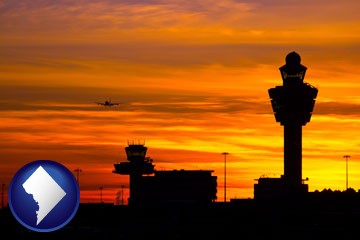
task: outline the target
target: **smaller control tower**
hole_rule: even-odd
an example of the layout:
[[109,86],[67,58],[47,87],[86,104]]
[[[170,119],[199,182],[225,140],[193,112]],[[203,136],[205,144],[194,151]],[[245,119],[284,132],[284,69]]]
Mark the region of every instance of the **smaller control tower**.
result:
[[147,147],[142,144],[128,143],[128,145],[125,149],[127,157],[128,162],[121,162],[114,165],[115,170],[112,172],[119,174],[126,175],[130,175],[130,190],[129,205],[134,205],[139,198],[140,200],[141,190],[141,184],[143,174],[154,174],[154,166],[151,158],[146,157]]
[[142,144],[129,144],[125,149],[128,161],[115,164],[113,173],[130,176],[130,194],[128,204],[134,207],[141,206],[174,206],[197,205],[206,205],[210,204],[217,199],[217,177],[212,175],[213,170],[186,170],[182,169],[178,170],[155,170],[152,159],[146,156],[147,148]]

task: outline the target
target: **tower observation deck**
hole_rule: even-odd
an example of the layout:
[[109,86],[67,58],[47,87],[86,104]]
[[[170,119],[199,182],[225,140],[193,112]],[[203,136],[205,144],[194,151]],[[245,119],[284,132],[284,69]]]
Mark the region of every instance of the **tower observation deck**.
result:
[[272,108],[277,122],[284,126],[284,176],[285,184],[296,187],[302,184],[302,126],[305,126],[310,121],[318,91],[318,89],[309,84],[304,82],[304,79],[307,68],[300,63],[301,60],[299,55],[295,52],[290,52],[286,57],[286,64],[279,68],[283,82],[283,86],[277,86],[268,90],[271,101]]

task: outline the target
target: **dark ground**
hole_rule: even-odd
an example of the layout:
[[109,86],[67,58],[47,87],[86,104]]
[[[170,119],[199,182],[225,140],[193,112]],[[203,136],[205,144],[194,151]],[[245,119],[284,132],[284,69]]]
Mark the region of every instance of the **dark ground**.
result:
[[2,209],[0,217],[1,239],[107,239],[174,239],[298,239],[360,239],[360,197],[344,198],[317,197],[315,200],[287,201],[259,202],[252,199],[237,200],[227,203],[214,203],[209,206],[152,206],[139,208],[124,206],[115,206],[111,204],[81,204],[76,215],[70,223],[62,229],[48,233],[41,233],[29,231],[17,222],[8,208]]

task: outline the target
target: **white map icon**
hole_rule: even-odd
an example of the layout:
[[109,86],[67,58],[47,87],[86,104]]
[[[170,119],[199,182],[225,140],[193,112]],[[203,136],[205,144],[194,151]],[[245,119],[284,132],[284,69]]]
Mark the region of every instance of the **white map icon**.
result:
[[23,183],[23,187],[27,193],[33,195],[33,198],[40,208],[36,211],[37,217],[37,221],[36,225],[38,225],[44,218],[60,201],[66,194],[66,193],[55,181],[40,165],[35,172]]

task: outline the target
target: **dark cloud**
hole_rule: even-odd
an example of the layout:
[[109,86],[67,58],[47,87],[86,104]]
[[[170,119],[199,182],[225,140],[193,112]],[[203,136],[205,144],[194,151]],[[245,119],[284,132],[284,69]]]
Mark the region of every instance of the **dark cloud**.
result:
[[360,104],[354,103],[334,102],[319,102],[315,104],[314,112],[312,113],[319,115],[342,115],[347,117],[350,115],[355,116],[359,116],[360,114]]
[[28,46],[4,47],[0,48],[2,52],[2,58],[0,58],[0,63],[4,66],[11,64],[16,64],[28,66],[53,68],[54,69],[67,69],[71,70],[76,69],[80,71],[94,66],[89,66],[89,61],[105,61],[104,64],[110,61],[121,64],[122,62],[127,63],[146,64],[155,66],[159,65],[177,67],[209,65],[220,65],[240,68],[259,65],[260,64],[269,64],[274,62],[274,56],[283,51],[283,47],[278,46],[242,44],[216,45],[208,45],[204,46],[173,44],[162,44],[146,43],[139,45],[136,43],[132,44],[112,45],[60,45]]
[[[155,91],[145,90],[139,92],[126,89],[91,88],[89,87],[51,87],[17,86],[2,86],[2,95],[0,98],[0,111],[37,111],[41,110],[64,111],[115,111],[153,113],[160,113],[175,114],[179,115],[189,113],[193,114],[212,113],[234,113],[245,112],[257,114],[273,114],[269,102],[246,96],[217,96],[201,93],[192,93],[187,91],[174,93],[159,93]],[[314,114],[321,115],[360,115],[360,104],[355,103],[335,102],[325,102],[317,101],[314,108]],[[110,97],[114,101],[121,101],[121,105],[110,109],[98,106],[95,102],[105,100]],[[36,117],[50,117],[40,112]],[[101,120],[111,120],[108,116],[104,115]],[[87,116],[79,116],[78,119],[83,119]],[[76,114],[72,118],[77,119]]]
[[[91,1],[52,1],[48,0],[36,1],[24,0],[22,1],[4,1],[0,6],[0,20],[2,20],[1,29],[9,33],[15,33],[19,34],[28,33],[37,33],[41,34],[48,33],[73,32],[80,31],[92,35],[90,32],[97,29],[129,29],[141,27],[157,28],[165,26],[169,26],[180,25],[189,21],[185,18],[174,16],[178,14],[183,15],[195,14],[203,16],[206,20],[211,20],[213,15],[227,16],[229,11],[234,11],[239,4],[235,2],[230,2],[230,4],[219,4],[218,1],[187,1],[183,0],[177,1],[128,1],[113,1],[109,0],[101,1],[89,0]],[[196,24],[196,21],[190,21],[191,23]]]
[[[231,0],[225,1],[190,1],[184,0],[162,1],[135,1],[94,1],[52,1],[48,0],[36,1],[15,1],[7,0],[0,3],[0,29],[3,33],[1,37],[8,46],[14,42],[25,44],[29,42],[55,43],[88,42],[136,42],[156,41],[164,43],[169,41],[201,43],[217,42],[221,41],[228,42],[263,42],[283,43],[294,42],[298,44],[312,38],[330,43],[332,39],[348,42],[357,42],[357,29],[350,30],[356,27],[358,16],[359,2],[354,0],[345,1],[340,4],[336,1],[286,1],[282,0],[272,1],[261,0],[253,1],[246,0],[242,1]],[[314,34],[317,30],[324,31],[323,36]]]
[[[204,45],[158,44],[149,42],[144,44],[133,43],[114,45],[87,44],[81,45],[46,45],[12,46],[0,47],[2,54],[0,60],[2,73],[14,71],[14,66],[20,66],[24,68],[31,68],[35,71],[41,72],[50,69],[57,71],[84,72],[96,69],[103,69],[103,71],[133,72],[139,74],[138,68],[144,70],[156,72],[157,75],[172,74],[168,71],[161,66],[166,66],[172,69],[183,70],[184,72],[190,68],[200,68],[214,65],[223,66],[245,71],[258,66],[265,65],[282,65],[285,61],[286,54],[291,51],[297,51],[302,57],[304,66],[310,61],[314,64],[321,63],[321,67],[329,72],[341,72],[340,67],[346,63],[353,65],[360,61],[360,45],[337,46],[285,45],[259,44],[222,44]],[[338,66],[341,61],[342,65]]]
[[[3,93],[0,99],[0,111],[43,110],[66,111],[70,110],[91,111],[104,111],[108,110],[117,111],[137,111],[157,113],[234,113],[243,111],[247,111],[261,113],[267,112],[267,103],[262,102],[254,98],[243,96],[229,97],[217,96],[201,93],[184,92],[170,93],[159,93],[146,90],[140,92],[126,89],[120,90],[83,87],[44,87],[22,86],[3,86]],[[120,105],[111,109],[98,106],[95,102],[105,100],[110,97],[114,102],[121,102]],[[100,98],[99,92],[103,93]]]

